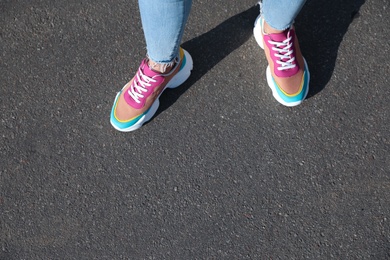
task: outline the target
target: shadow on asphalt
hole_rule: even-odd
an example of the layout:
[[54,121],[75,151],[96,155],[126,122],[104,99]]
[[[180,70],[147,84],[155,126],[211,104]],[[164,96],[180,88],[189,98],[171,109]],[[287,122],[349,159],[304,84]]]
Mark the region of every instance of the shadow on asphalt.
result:
[[190,78],[182,85],[179,88],[167,90],[169,95],[162,95],[160,98],[160,106],[155,116],[157,115],[169,107],[184,93],[196,82],[215,66],[217,64],[231,53],[242,45],[253,35],[253,26],[255,19],[259,13],[259,7],[256,5],[249,9],[234,16],[228,19],[213,29],[181,45],[190,53],[193,59],[193,69]]
[[[308,0],[296,20],[297,33],[299,38],[301,49],[309,65],[311,77],[310,88],[308,98],[312,97],[323,90],[331,78],[333,73],[337,57],[338,50],[344,36],[353,20],[359,17],[359,10],[366,0],[349,0],[345,1],[335,0]],[[259,7],[256,5],[249,9],[228,19],[213,29],[189,41],[185,42],[182,46],[191,53],[194,61],[194,68],[190,77],[183,85],[178,88],[168,90],[169,94],[160,96],[160,106],[155,116],[156,116],[169,107],[198,80],[229,54],[242,45],[253,35],[253,25],[255,20],[259,13]]]
[[336,0],[308,0],[304,6],[296,20],[297,33],[302,51],[308,63],[311,77],[310,82],[309,98],[317,94],[323,90],[332,77],[336,62],[339,47],[347,31],[354,19],[359,17],[359,13],[360,7],[364,4],[365,0],[348,0],[344,1]]

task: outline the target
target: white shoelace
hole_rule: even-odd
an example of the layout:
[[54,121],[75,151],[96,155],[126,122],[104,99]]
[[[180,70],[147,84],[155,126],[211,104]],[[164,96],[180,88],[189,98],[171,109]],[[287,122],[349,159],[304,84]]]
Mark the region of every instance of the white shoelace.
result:
[[276,51],[275,56],[280,59],[276,61],[280,66],[277,67],[278,70],[285,70],[293,68],[297,65],[293,63],[296,57],[290,57],[293,52],[293,51],[289,49],[291,48],[293,43],[291,42],[292,38],[291,36],[282,42],[268,41],[271,44],[275,46],[276,47],[272,47],[272,50]]
[[142,72],[140,68],[136,76],[136,79],[134,79],[131,86],[128,91],[128,93],[137,104],[141,103],[140,98],[144,98],[144,97],[143,93],[148,91],[147,90],[146,88],[151,86],[152,84],[150,83],[154,83],[157,81],[150,77],[149,77]]

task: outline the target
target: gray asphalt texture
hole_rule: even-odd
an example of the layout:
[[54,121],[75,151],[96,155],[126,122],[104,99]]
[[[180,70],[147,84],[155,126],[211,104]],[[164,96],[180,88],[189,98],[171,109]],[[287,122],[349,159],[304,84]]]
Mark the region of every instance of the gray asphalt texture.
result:
[[119,1],[0,0],[0,109],[1,113],[0,172],[0,259],[369,259],[390,259],[390,211],[389,108],[390,8],[388,0],[308,0],[296,20],[297,33],[311,72],[310,95],[302,105],[292,108],[283,107],[274,100],[265,80],[266,59],[251,33],[258,11],[254,1],[195,1],[181,45],[193,55],[194,67],[191,77],[179,88],[164,92],[158,114],[137,132],[121,133],[110,127],[109,116],[114,96],[133,75],[146,52],[137,1]]

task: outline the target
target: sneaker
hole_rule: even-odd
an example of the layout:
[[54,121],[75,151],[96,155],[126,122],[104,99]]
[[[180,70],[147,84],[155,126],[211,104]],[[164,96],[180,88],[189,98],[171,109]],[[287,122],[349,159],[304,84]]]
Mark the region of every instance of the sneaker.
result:
[[193,67],[193,62],[189,53],[180,47],[180,60],[176,62],[170,73],[162,74],[153,70],[149,67],[147,58],[143,60],[134,78],[123,87],[121,91],[117,94],[111,112],[110,121],[113,127],[118,130],[124,132],[134,131],[142,126],[143,124],[151,119],[159,107],[159,97],[166,88],[175,88],[185,82],[190,75]]
[[266,56],[269,64],[266,70],[267,82],[272,91],[274,98],[280,103],[286,106],[295,106],[301,104],[306,97],[308,92],[309,86],[310,75],[307,64],[301,53],[295,31],[293,27],[290,28],[281,33],[268,34],[264,32],[264,19],[259,15],[255,21],[254,30],[254,35],[257,42],[261,48],[265,50]]

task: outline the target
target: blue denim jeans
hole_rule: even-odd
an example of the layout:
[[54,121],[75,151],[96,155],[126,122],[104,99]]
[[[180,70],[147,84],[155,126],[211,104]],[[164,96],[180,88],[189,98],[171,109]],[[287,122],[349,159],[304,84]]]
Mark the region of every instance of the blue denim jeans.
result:
[[294,21],[295,17],[296,17],[306,1],[307,0],[263,0],[261,6],[261,13],[264,19],[268,25],[277,30],[284,30],[290,27]]
[[[147,54],[150,59],[158,63],[164,64],[171,63],[178,55],[178,51],[179,47],[192,4],[192,0],[139,0],[139,7],[141,15],[142,24],[147,47]],[[272,27],[279,30],[284,30],[291,26],[295,18],[304,4],[306,0],[262,0],[262,14],[266,22]]]

